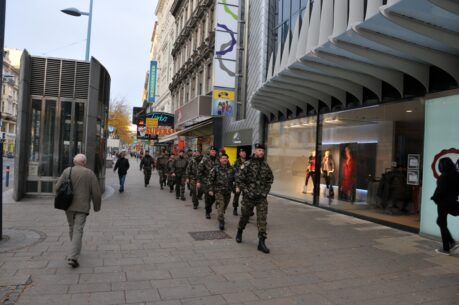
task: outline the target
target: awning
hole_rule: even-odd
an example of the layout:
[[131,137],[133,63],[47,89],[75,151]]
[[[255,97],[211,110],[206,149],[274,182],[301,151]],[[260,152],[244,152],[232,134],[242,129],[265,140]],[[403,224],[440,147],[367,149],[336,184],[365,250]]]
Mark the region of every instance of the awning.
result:
[[205,127],[209,126],[213,124],[213,119],[208,119],[208,120],[201,122],[183,129],[165,137],[161,139],[157,142],[162,143],[173,141],[179,137],[180,136],[192,135],[197,136],[203,136],[212,134],[212,130],[206,128],[206,130],[201,132],[199,131],[204,127]]
[[364,1],[340,1],[324,0],[320,1],[309,2],[301,23],[297,21],[293,33],[288,33],[287,42],[283,48],[279,45],[270,58],[266,80],[251,97],[251,104],[270,118],[288,117],[297,113],[315,113],[325,108],[329,110],[352,107],[375,101],[381,102],[387,98],[404,98],[414,92],[429,92],[435,75],[441,75],[442,83],[448,80],[446,88],[455,87],[459,84],[459,5],[458,1],[436,0],[388,0],[386,5],[381,5],[383,1],[368,1],[368,5],[364,5]]

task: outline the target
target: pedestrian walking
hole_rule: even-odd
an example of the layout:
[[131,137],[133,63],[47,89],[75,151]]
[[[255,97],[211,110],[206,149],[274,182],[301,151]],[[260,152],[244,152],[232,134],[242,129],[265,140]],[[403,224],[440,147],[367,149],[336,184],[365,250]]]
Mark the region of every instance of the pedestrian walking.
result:
[[71,249],[68,258],[68,264],[73,268],[79,267],[79,263],[78,260],[80,256],[82,245],[82,240],[85,222],[90,210],[90,203],[92,200],[94,212],[98,212],[101,208],[101,192],[98,179],[92,170],[86,168],[86,158],[84,154],[77,154],[73,160],[74,166],[66,168],[58,180],[55,189],[58,190],[64,181],[70,176],[74,193],[72,202],[68,209],[65,211],[69,227],[69,233],[71,244]]
[[202,156],[200,152],[199,151],[195,151],[193,156],[188,164],[185,175],[186,177],[186,182],[190,184],[191,192],[191,197],[194,209],[198,209],[197,208],[199,204],[199,199],[198,201],[199,193],[203,191],[200,189],[198,190],[196,186],[198,174],[198,165],[201,161],[202,160]]
[[163,151],[156,161],[156,168],[158,172],[159,177],[159,181],[161,190],[163,190],[163,187],[167,185],[167,174],[168,170],[167,168],[169,159],[165,151]]
[[140,168],[141,172],[143,168],[144,173],[144,178],[145,186],[146,188],[149,184],[152,172],[152,171],[154,168],[154,160],[149,153],[149,151],[147,150],[144,155],[140,163]]
[[[241,167],[247,160],[246,150],[242,149],[239,152],[239,158],[235,161],[234,165],[235,175],[239,175],[241,168]],[[240,192],[236,192],[236,191],[235,187],[233,191],[234,192],[233,203],[233,214],[234,216],[238,216],[238,208],[239,204]]]
[[175,160],[175,155],[171,155],[169,158],[167,165],[167,183],[170,189],[170,193],[172,193],[174,189],[175,183],[175,178],[176,177],[172,176],[173,168],[172,168],[174,160]]
[[172,164],[172,176],[175,177],[176,191],[176,199],[180,199],[184,201],[186,200],[185,195],[185,181],[186,179],[185,174],[188,163],[188,160],[185,158],[183,149],[179,151],[179,156],[176,158]]
[[234,187],[235,179],[235,172],[233,168],[229,165],[228,155],[224,153],[219,157],[219,165],[214,167],[210,172],[209,179],[209,195],[215,197],[216,206],[218,213],[219,230],[224,230],[225,223],[225,219],[224,217],[226,210],[231,198],[231,193]]
[[458,248],[458,246],[452,236],[448,228],[447,219],[448,215],[459,216],[459,202],[457,201],[459,194],[459,174],[454,163],[449,157],[446,157],[439,160],[439,170],[441,174],[437,181],[437,187],[431,199],[436,203],[438,213],[437,224],[440,229],[443,247],[435,250],[438,254],[450,255],[451,252]]
[[117,169],[118,170],[119,182],[120,186],[119,191],[120,193],[124,192],[124,186],[127,173],[128,170],[130,165],[129,166],[129,162],[125,157],[125,152],[121,152],[120,155],[119,159],[115,162],[114,173]]
[[269,253],[270,251],[265,244],[265,240],[267,237],[267,221],[268,205],[267,198],[273,182],[273,173],[264,157],[265,149],[262,144],[257,143],[255,146],[255,153],[252,159],[245,162],[241,168],[240,174],[236,178],[236,191],[242,191],[243,194],[241,215],[236,236],[236,240],[238,243],[242,242],[242,234],[249,220],[250,215],[255,206],[257,213],[258,236],[259,238],[258,250],[264,253]]
[[209,219],[211,218],[212,206],[215,201],[215,197],[209,195],[209,185],[208,187],[209,182],[208,180],[211,169],[219,164],[217,157],[217,149],[215,146],[211,146],[209,150],[208,155],[204,157],[201,161],[198,166],[198,173],[197,188],[202,190],[204,194],[205,200],[205,208],[206,218]]

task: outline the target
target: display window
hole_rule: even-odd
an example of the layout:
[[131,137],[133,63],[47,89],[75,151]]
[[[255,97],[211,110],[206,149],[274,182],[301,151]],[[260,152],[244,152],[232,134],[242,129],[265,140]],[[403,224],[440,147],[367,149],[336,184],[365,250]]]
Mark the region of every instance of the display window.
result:
[[[425,107],[423,98],[411,101],[387,104],[321,115],[317,124],[317,119],[300,119],[270,124],[268,136],[268,160],[275,174],[275,180],[271,193],[309,203],[315,202],[321,206],[391,223],[395,223],[415,230],[419,229],[419,218],[421,186],[422,159],[424,135]],[[314,194],[314,175],[320,175],[320,185]],[[316,128],[320,128],[320,137],[316,156]]]

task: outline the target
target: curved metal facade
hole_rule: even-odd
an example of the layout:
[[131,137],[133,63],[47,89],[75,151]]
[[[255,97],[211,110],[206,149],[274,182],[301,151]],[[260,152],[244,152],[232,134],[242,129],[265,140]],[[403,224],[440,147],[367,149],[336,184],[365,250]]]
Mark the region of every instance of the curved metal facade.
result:
[[450,0],[317,0],[308,2],[301,24],[297,22],[284,47],[279,44],[276,52],[271,53],[265,81],[251,97],[252,106],[264,113],[270,119],[280,119],[326,111],[331,111],[379,103],[389,100],[404,98],[457,87],[459,83],[459,2]]

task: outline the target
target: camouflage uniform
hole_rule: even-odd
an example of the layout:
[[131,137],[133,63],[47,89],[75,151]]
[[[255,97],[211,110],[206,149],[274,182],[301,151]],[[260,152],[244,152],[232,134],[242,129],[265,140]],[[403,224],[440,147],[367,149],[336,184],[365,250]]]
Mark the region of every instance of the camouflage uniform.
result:
[[156,164],[156,166],[158,171],[160,187],[161,187],[162,190],[164,185],[165,186],[167,183],[168,162],[168,158],[166,155],[162,155],[157,159]]
[[267,235],[266,227],[267,223],[268,203],[266,198],[273,182],[273,173],[266,161],[262,158],[253,157],[250,161],[246,161],[241,168],[239,175],[236,178],[236,183],[243,193],[243,198],[241,203],[242,207],[242,215],[239,222],[238,229],[243,231],[249,220],[250,214],[254,207],[256,207],[257,213],[257,218],[258,234],[259,238],[265,239]]
[[218,221],[224,221],[224,215],[228,205],[231,197],[231,193],[233,189],[235,180],[235,170],[229,165],[224,166],[218,165],[211,170],[209,177],[209,191],[213,192],[215,199],[216,203],[216,207],[218,211]]
[[145,186],[148,186],[151,177],[153,166],[154,168],[154,159],[149,155],[145,155],[142,159],[140,163],[140,170],[142,170],[143,168],[144,174],[144,178]]
[[175,182],[175,178],[172,175],[172,165],[174,161],[173,157],[168,160],[167,167],[167,183],[170,188],[170,192],[172,193],[174,189]]
[[188,164],[186,171],[186,177],[189,181],[191,189],[191,195],[194,208],[195,208],[199,205],[198,194],[200,192],[202,192],[200,188],[198,191],[196,185],[198,173],[198,165],[201,160],[202,160],[202,156],[198,156],[200,157],[193,157]]
[[215,197],[208,195],[209,189],[209,185],[208,187],[209,182],[208,180],[210,172],[214,167],[220,165],[217,156],[213,157],[207,154],[201,161],[198,166],[198,180],[197,182],[201,184],[201,189],[203,190],[205,197],[205,206],[207,215],[212,212],[212,206],[215,201]]
[[[238,158],[235,163],[233,167],[235,171],[235,177],[237,177],[240,173],[241,167],[246,161],[245,159],[239,158]],[[239,201],[240,195],[242,193],[237,193],[234,188],[233,193],[234,191],[233,204],[233,208],[236,209],[237,209],[239,205]]]
[[184,197],[185,191],[185,172],[188,164],[188,160],[184,157],[177,157],[172,164],[172,172],[175,176],[176,192],[176,197],[178,200],[179,196],[182,200],[185,200],[185,195]]

